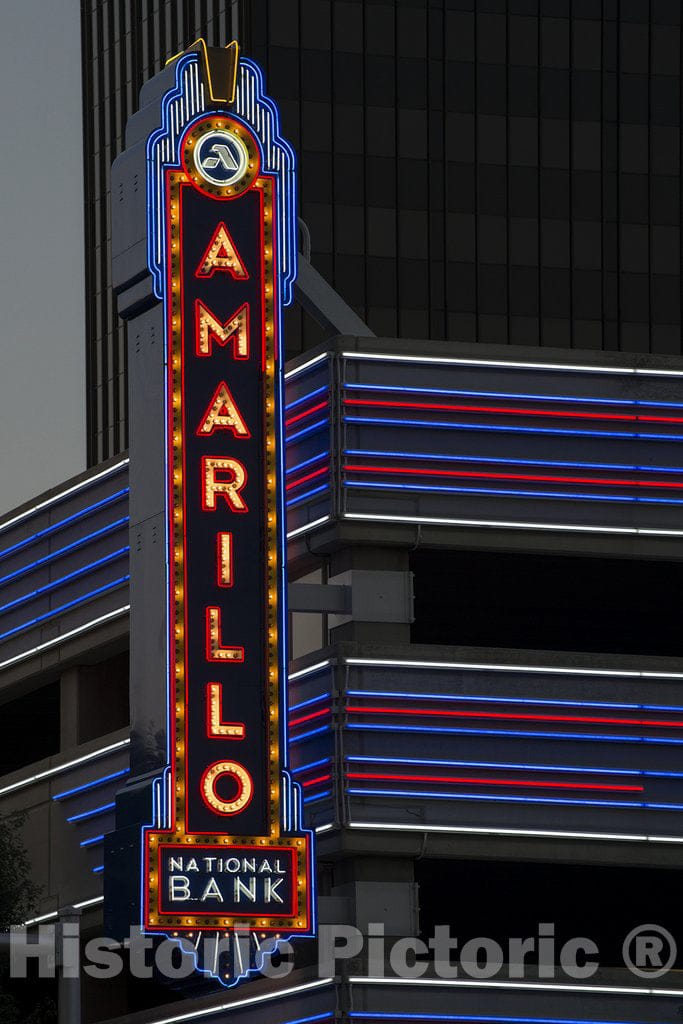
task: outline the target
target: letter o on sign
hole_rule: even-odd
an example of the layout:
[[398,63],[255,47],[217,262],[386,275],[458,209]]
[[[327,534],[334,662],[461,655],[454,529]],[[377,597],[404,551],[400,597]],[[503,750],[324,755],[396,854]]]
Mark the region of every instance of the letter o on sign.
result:
[[[209,807],[222,814],[229,815],[238,813],[248,806],[253,796],[253,781],[248,771],[241,765],[234,761],[220,761],[210,766],[206,771],[202,779],[202,794]],[[219,796],[216,790],[216,783],[224,776],[230,776],[237,785],[237,792],[233,799],[228,801]]]

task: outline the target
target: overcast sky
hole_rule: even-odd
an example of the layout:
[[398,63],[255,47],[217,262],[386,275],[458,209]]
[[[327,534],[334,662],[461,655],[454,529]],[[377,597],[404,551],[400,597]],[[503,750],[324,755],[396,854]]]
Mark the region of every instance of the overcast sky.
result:
[[2,0],[0,7],[0,118],[3,154],[0,164],[0,515],[85,468],[85,406],[82,121],[79,0]]

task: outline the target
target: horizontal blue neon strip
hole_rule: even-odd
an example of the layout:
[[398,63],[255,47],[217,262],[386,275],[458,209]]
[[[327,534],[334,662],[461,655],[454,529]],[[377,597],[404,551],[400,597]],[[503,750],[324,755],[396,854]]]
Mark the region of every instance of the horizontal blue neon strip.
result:
[[[471,761],[411,758],[377,757],[362,755],[346,755],[347,762],[429,766],[438,767],[455,767],[520,770],[559,773],[588,774],[624,776],[632,777],[683,778],[683,772],[653,771],[641,769],[624,769],[609,767],[587,767],[560,765],[545,765],[511,762]],[[308,767],[329,762],[330,758],[323,761],[308,765],[294,770],[304,772]]]
[[129,516],[125,516],[99,529],[76,540],[71,543],[24,566],[0,578],[0,587],[27,574],[36,569],[52,562],[70,552],[79,549],[95,539],[102,537],[126,525],[129,521]]
[[100,834],[87,839],[80,842],[79,846],[84,848],[96,845],[103,842],[104,836],[103,834]]
[[343,387],[347,390],[430,394],[469,397],[481,397],[524,400],[529,401],[562,402],[568,403],[610,405],[638,408],[672,408],[683,409],[683,403],[641,400],[637,399],[625,399],[551,395],[546,394],[450,389],[415,387],[407,385],[384,385],[349,383],[344,383]]
[[[331,1020],[334,1018],[334,1014],[330,1012],[324,1013],[284,1022],[282,1024],[312,1024],[319,1021]],[[607,1024],[611,1024],[611,1022],[607,1022]]]
[[59,801],[98,787],[123,776],[130,772],[130,768],[124,768],[122,769],[81,785],[55,795],[52,797],[53,801]]
[[126,487],[101,500],[74,513],[60,521],[34,533],[30,536],[1,551],[0,552],[0,560],[31,545],[42,538],[58,532],[65,527],[86,517],[91,514],[116,502],[128,495],[130,488]]
[[504,433],[509,434],[513,433],[556,436],[601,438],[627,440],[662,441],[683,442],[683,435],[652,434],[648,433],[580,430],[544,427],[504,426],[455,422],[429,421],[356,416],[345,414],[345,422],[375,425],[406,426],[469,431]]
[[285,404],[284,409],[288,411],[307,402],[308,401],[328,391],[328,385],[323,385],[299,398]]
[[92,869],[93,873],[102,873],[104,869],[104,868],[103,864],[99,866],[95,867]]
[[633,464],[575,461],[510,458],[504,455],[497,457],[425,453],[421,452],[403,452],[366,449],[344,449],[343,455],[354,457],[409,459],[421,462],[428,461],[525,466],[610,470],[625,472],[660,473],[665,474],[683,474],[683,468],[673,467],[631,465]]
[[286,469],[286,475],[288,476],[297,472],[329,456],[329,450],[325,450],[313,456]]
[[348,696],[372,699],[379,697],[394,699],[469,702],[549,706],[599,708],[623,710],[645,710],[683,713],[683,705],[668,705],[587,701],[576,701],[536,698],[441,694],[410,692],[354,690],[347,690]]
[[661,498],[638,496],[597,495],[589,493],[541,491],[501,488],[465,487],[377,482],[369,482],[346,480],[344,486],[366,489],[396,490],[416,492],[434,492],[458,494],[477,494],[499,496],[546,498],[562,500],[581,500],[599,502],[677,505],[683,505],[683,499]]
[[299,774],[331,763],[331,758],[323,758],[316,761],[305,764],[292,769],[291,768],[292,774]]
[[320,695],[298,703],[294,704],[289,707],[289,713],[296,711],[313,704],[332,699],[331,693],[327,692]]
[[286,440],[287,445],[294,442],[300,438],[323,428],[329,425],[329,419],[325,418],[314,423],[296,433],[287,435]]
[[305,797],[303,801],[304,804],[308,804],[323,799],[332,795],[332,791],[333,790],[329,789],[312,796]]
[[415,798],[511,803],[516,804],[522,803],[540,805],[562,805],[656,810],[667,810],[678,811],[683,810],[683,804],[664,804],[628,801],[575,799],[555,797],[539,798],[534,797],[473,794],[459,792],[446,794],[442,792],[400,790],[347,788],[348,795],[397,796]]
[[4,614],[10,610],[21,606],[58,589],[69,583],[121,558],[129,553],[130,547],[127,545],[107,555],[75,570],[56,580],[37,588],[29,593],[20,596],[5,604],[0,606],[0,614]]
[[93,809],[71,816],[66,819],[67,823],[71,823],[91,818],[107,812],[115,808],[115,802],[111,802]]
[[[445,735],[458,735],[507,737],[520,738],[527,740],[552,739],[567,740],[584,740],[592,742],[629,743],[639,743],[647,745],[683,745],[683,739],[663,738],[636,736],[623,736],[596,734],[564,733],[492,729],[468,729],[427,726],[380,725],[347,723],[346,728],[350,730],[389,732],[431,733]],[[302,737],[290,739],[291,743]]]
[[128,574],[108,584],[81,596],[59,607],[25,622],[1,634],[0,635],[0,641],[4,640],[42,622],[47,621],[68,610],[84,603],[92,598],[116,588],[128,582],[130,578]]
[[363,1020],[418,1021],[443,1022],[467,1022],[487,1024],[637,1024],[637,1022],[629,1021],[598,1020],[581,1018],[535,1017],[500,1016],[467,1014],[406,1014],[398,1012],[386,1013],[376,1013],[356,1011],[347,1013],[349,1019]]
[[301,733],[296,736],[290,736],[288,741],[290,745],[297,743],[316,735],[331,731],[331,725],[326,725],[309,731]]
[[301,494],[294,498],[287,501],[286,503],[287,509],[306,500],[315,495],[323,492],[329,490],[329,481],[323,484]]

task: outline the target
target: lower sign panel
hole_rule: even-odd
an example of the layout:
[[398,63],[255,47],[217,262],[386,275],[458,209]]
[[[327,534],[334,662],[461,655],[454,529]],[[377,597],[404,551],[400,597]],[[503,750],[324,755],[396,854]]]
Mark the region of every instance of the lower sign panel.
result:
[[199,926],[212,927],[256,927],[264,931],[301,931],[306,929],[308,912],[305,887],[301,884],[301,873],[305,871],[307,855],[305,837],[282,840],[276,844],[266,840],[259,844],[184,845],[169,843],[160,833],[158,842],[150,844],[149,871],[158,871],[158,899],[156,907],[149,907],[151,928],[195,929]]

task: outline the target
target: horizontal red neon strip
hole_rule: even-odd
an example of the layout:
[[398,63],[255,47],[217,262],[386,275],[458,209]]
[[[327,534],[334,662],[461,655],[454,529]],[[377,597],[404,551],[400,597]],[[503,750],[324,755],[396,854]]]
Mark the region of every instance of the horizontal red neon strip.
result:
[[303,788],[307,788],[317,784],[323,783],[328,781],[332,778],[330,774],[327,774],[308,780],[302,784]]
[[[324,474],[326,474],[329,470],[329,466],[325,466],[320,469],[295,480],[286,485],[286,490],[288,491],[300,485]],[[683,484],[679,485],[683,487]]]
[[670,728],[683,728],[683,721],[648,720],[585,716],[545,715],[536,715],[512,713],[435,709],[416,709],[381,707],[370,706],[366,707],[348,706],[345,710],[349,713],[407,715],[437,717],[490,719],[503,721],[507,720],[599,724]]
[[590,790],[617,792],[643,792],[644,787],[640,786],[618,785],[520,780],[500,779],[488,779],[461,777],[451,777],[421,775],[366,773],[347,773],[347,778],[353,779],[436,783],[445,783],[536,788]]
[[659,488],[670,488],[679,489],[683,488],[683,483],[664,481],[655,481],[624,479],[617,479],[512,473],[496,473],[477,471],[441,470],[422,468],[349,465],[345,465],[344,470],[351,472],[376,473],[468,478],[495,480],[510,480],[540,482],[549,482],[573,484],[589,484],[605,486],[611,486]]
[[683,417],[667,417],[620,413],[599,413],[571,411],[528,409],[513,407],[480,406],[460,404],[396,402],[377,400],[348,398],[344,400],[344,405],[363,406],[382,408],[399,408],[416,410],[466,412],[507,415],[532,416],[597,420],[605,420],[629,422],[667,423],[683,423]]
[[305,418],[310,415],[327,407],[327,401],[324,401],[296,415],[285,420],[285,426],[289,426]]
[[289,726],[293,727],[326,715],[331,712],[331,708],[328,707],[312,713],[294,720],[290,720]]

